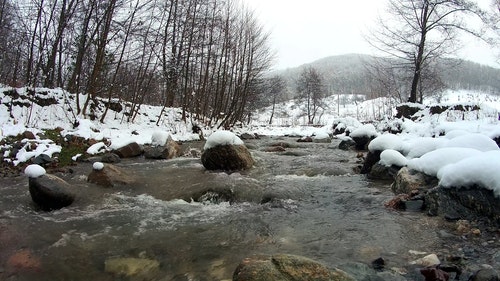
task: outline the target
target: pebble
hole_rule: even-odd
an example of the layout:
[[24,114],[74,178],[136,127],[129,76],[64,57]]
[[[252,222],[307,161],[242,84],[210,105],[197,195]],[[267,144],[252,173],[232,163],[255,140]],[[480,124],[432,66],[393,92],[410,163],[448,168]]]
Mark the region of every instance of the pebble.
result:
[[426,256],[411,262],[411,264],[424,266],[427,267],[431,266],[438,265],[441,263],[439,259],[436,254],[431,254]]

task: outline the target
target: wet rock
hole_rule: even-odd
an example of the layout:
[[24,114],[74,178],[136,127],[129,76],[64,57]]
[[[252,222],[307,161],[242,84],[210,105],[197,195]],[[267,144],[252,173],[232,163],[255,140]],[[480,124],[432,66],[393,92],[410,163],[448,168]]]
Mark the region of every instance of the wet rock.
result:
[[339,149],[344,150],[349,150],[354,149],[354,148],[356,144],[351,138],[346,138],[341,141],[338,147]]
[[135,142],[133,142],[131,143],[126,145],[114,151],[120,158],[127,158],[136,157],[142,154],[143,153],[143,149],[140,145]]
[[373,140],[376,137],[372,136],[356,136],[354,138],[351,134],[351,137],[355,143],[355,149],[358,150],[366,150],[368,149],[368,145],[372,139]]
[[482,269],[476,272],[469,280],[472,281],[499,281],[500,279],[499,275],[494,269],[488,268],[486,269]]
[[421,274],[425,277],[425,281],[448,281],[449,279],[449,274],[446,272],[438,268],[432,267],[428,268],[424,268],[420,270]]
[[243,145],[219,145],[208,149],[204,151],[201,157],[202,163],[206,169],[211,170],[215,170],[234,171],[250,169],[253,165],[254,161],[248,149]]
[[105,272],[110,273],[117,276],[125,277],[129,277],[136,276],[145,277],[153,275],[159,270],[160,265],[158,261],[154,260],[139,258],[110,258],[105,261]]
[[35,178],[29,178],[29,190],[32,200],[43,210],[47,211],[59,209],[71,205],[75,198],[72,188],[66,181],[54,175],[46,174]]
[[367,176],[371,179],[382,180],[393,180],[399,170],[399,167],[393,166],[388,167],[379,163],[375,163],[377,164],[373,165],[369,172]]
[[297,148],[298,146],[298,145],[286,142],[285,142],[279,141],[281,142],[276,142],[269,145],[271,147],[277,147],[277,146],[285,148]]
[[361,172],[363,174],[368,174],[371,170],[374,165],[379,161],[380,161],[380,155],[382,151],[370,151],[368,152],[362,167]]
[[310,259],[303,257],[291,255],[276,255],[272,256],[260,256],[244,259],[233,273],[233,281],[309,281],[354,281],[354,279],[346,273],[337,269],[331,270],[319,263]]
[[383,270],[385,266],[385,260],[381,257],[376,259],[371,263],[373,268],[373,269],[378,270]]
[[272,146],[267,148],[266,147],[265,152],[282,152],[287,150],[284,147],[280,146]]
[[182,198],[186,201],[189,201],[190,198],[196,202],[219,204],[223,202],[233,202],[236,200],[234,192],[229,188],[226,189],[216,189],[218,190],[212,189],[204,190],[196,193],[192,195],[188,198]]
[[403,167],[397,172],[394,183],[391,186],[392,191],[396,194],[413,194],[426,191],[431,187],[437,186],[437,179],[429,177],[422,173]]
[[422,200],[416,199],[418,200],[408,200],[404,201],[404,210],[412,212],[419,212],[423,210],[424,208],[424,201]]
[[246,140],[259,139],[259,136],[256,134],[244,133],[240,135],[239,138],[243,140]]
[[100,170],[93,169],[89,175],[87,181],[103,187],[112,187],[118,185],[125,185],[133,183],[134,179],[130,176],[128,172],[114,165],[110,164],[107,164]]
[[493,224],[500,225],[500,198],[496,197],[492,190],[487,189],[477,186],[473,186],[469,188],[457,188],[453,187],[449,188],[445,188],[439,186],[426,193],[425,200],[431,214],[436,215],[457,214],[455,215],[468,220],[487,219]]
[[6,267],[9,272],[24,271],[28,270],[33,271],[37,271],[41,270],[41,262],[40,258],[34,255],[30,250],[25,249],[17,252],[10,256],[7,261]]

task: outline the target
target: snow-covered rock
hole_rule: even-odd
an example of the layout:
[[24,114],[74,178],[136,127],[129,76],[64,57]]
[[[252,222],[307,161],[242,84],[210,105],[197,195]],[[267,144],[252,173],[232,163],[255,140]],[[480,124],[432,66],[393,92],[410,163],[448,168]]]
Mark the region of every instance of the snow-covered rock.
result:
[[253,166],[254,162],[253,158],[241,139],[231,132],[227,131],[218,131],[209,136],[204,146],[204,150],[201,157],[202,163],[207,170],[217,170],[232,171],[249,169]]
[[222,131],[217,131],[213,133],[208,137],[204,146],[204,150],[207,150],[214,147],[218,146],[229,145],[244,145],[244,142],[237,136],[233,133],[229,131],[225,131],[221,130]]

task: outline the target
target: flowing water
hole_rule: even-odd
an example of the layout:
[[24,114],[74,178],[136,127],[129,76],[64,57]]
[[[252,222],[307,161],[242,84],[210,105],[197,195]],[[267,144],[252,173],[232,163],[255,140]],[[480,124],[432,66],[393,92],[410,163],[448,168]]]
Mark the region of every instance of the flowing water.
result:
[[[385,209],[383,203],[392,197],[388,182],[372,182],[352,170],[357,165],[356,152],[337,150],[338,142],[326,144],[306,143],[279,153],[263,152],[271,142],[286,141],[295,145],[294,139],[265,139],[246,141],[257,163],[251,171],[231,174],[206,171],[198,158],[181,158],[163,161],[127,160],[117,165],[129,172],[138,182],[128,186],[105,188],[86,183],[86,177],[91,169],[91,164],[81,163],[74,167],[74,173],[61,176],[79,190],[77,200],[69,207],[51,212],[40,211],[32,204],[25,177],[3,179],[0,188],[0,280],[144,280],[117,276],[105,272],[105,260],[117,257],[145,258],[158,261],[161,267],[147,278],[154,280],[230,280],[234,270],[243,258],[256,254],[271,254],[282,253],[306,256],[333,267],[352,262],[368,263],[378,257],[385,257],[388,268],[402,268],[416,257],[409,255],[409,250],[432,252],[442,248],[447,243],[439,235],[443,222],[437,218],[430,218],[420,213],[401,213]],[[12,256],[23,251],[30,254],[26,265],[20,269],[12,266]]]

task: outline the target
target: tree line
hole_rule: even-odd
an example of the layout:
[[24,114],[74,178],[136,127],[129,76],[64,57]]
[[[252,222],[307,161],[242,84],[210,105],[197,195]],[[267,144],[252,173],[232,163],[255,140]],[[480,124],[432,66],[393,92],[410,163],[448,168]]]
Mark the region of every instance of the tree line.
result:
[[126,112],[127,120],[132,123],[143,103],[182,108],[183,118],[208,125],[229,126],[242,119],[248,114],[247,106],[256,95],[264,73],[269,69],[273,54],[268,44],[269,36],[252,11],[236,0],[23,0],[0,0],[0,41],[5,42],[0,47],[0,81],[11,86],[46,87],[61,87],[77,95],[77,113],[104,121],[107,111],[101,116],[94,116],[93,110],[98,102],[98,97],[108,100],[108,105],[112,100],[127,101],[130,105]]

